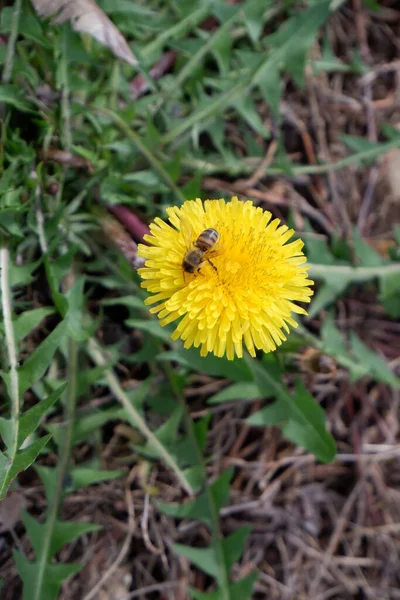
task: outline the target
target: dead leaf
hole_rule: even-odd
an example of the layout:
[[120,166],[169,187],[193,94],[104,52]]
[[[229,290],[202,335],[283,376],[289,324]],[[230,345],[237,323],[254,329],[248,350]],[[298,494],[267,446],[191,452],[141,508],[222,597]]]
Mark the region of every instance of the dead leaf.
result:
[[86,168],[92,173],[94,172],[94,168],[89,161],[75,154],[73,154],[67,151],[51,147],[44,152],[39,150],[39,155],[41,159],[46,162],[55,162],[76,168]]
[[21,510],[27,507],[27,500],[21,493],[14,491],[10,491],[0,504],[0,533],[13,529],[16,524],[21,520]]
[[382,175],[388,188],[388,200],[394,203],[400,203],[400,151],[397,149],[392,149],[387,153],[382,161]]
[[132,580],[132,575],[129,566],[118,568],[116,571],[105,583],[103,589],[99,591],[99,600],[126,600],[129,596],[130,588]]
[[143,266],[143,259],[137,256],[137,245],[129,234],[119,222],[110,215],[105,214],[98,216],[98,221],[106,237],[106,241],[108,242],[121,252],[121,253],[134,268],[138,268]]
[[97,5],[94,0],[32,0],[33,5],[40,16],[45,17],[54,17],[53,24],[61,24],[69,20],[73,28],[76,31],[89,34],[102,44],[106,46],[119,58],[123,59],[131,65],[136,66],[138,62],[129,47],[125,39],[116,27],[106,15]]
[[384,239],[366,238],[365,241],[378,253],[382,256],[386,258],[390,256],[390,249],[395,248],[397,243],[392,239]]

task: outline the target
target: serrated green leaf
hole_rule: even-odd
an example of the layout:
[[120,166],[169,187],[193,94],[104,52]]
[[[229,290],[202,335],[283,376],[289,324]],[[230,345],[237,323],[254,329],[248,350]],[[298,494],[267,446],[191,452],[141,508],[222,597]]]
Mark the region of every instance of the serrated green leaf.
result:
[[2,229],[10,235],[20,239],[24,237],[23,231],[19,223],[21,217],[22,211],[20,207],[15,208],[0,208],[0,231]]
[[379,297],[380,301],[383,305],[387,313],[393,318],[400,318],[400,272],[398,273],[384,273],[380,276],[379,281],[380,292]]
[[[298,444],[315,455],[322,462],[330,462],[334,459],[336,452],[336,447],[334,439],[325,427],[325,414],[323,410],[300,381],[296,385],[296,391],[294,400],[297,408],[302,415],[301,419],[294,418],[282,426],[282,430],[285,436],[292,441]],[[306,422],[308,426],[304,426]]]
[[142,51],[142,56],[151,56],[158,52],[163,46],[166,40],[172,39],[173,40],[183,37],[186,33],[194,28],[206,18],[211,13],[212,5],[210,1],[206,1],[201,3],[199,7],[192,6],[192,9],[181,19],[177,21],[174,21],[172,26],[164,28],[157,38],[145,46]]
[[[198,460],[198,451],[194,446],[191,437],[187,435],[179,437],[177,432],[174,437],[170,436],[168,440],[164,439],[164,444],[167,446],[169,451],[174,457],[180,466],[187,467],[197,466]],[[198,420],[193,426],[198,448],[203,452],[207,439],[208,428],[211,415],[206,415],[202,419]]]
[[19,472],[27,469],[31,465],[47,443],[51,438],[51,434],[48,434],[37,440],[31,444],[31,445],[17,453],[13,466],[11,470],[12,478]]
[[[104,376],[105,367],[96,367],[90,368],[86,367],[84,370],[80,370],[77,375],[77,382],[78,396],[87,393],[90,389],[91,386],[95,385],[101,381]],[[116,352],[115,355],[110,355],[109,367],[113,364],[118,361],[118,356]]]
[[[276,378],[276,373],[270,369],[271,360],[267,361],[261,366],[258,362],[246,359],[253,371],[255,379],[262,396],[276,398],[278,402],[252,415],[246,421],[251,424],[259,424],[260,418],[262,422],[264,410],[266,417],[266,424],[270,425],[271,416],[277,419],[280,414],[284,420],[280,424],[283,433],[287,438],[311,452],[322,462],[330,462],[335,457],[335,444],[332,437],[325,428],[325,417],[324,412],[300,382],[297,383],[295,394],[290,394],[284,385],[280,384],[280,378]],[[286,411],[282,410],[285,404]]]
[[21,513],[22,520],[27,533],[28,537],[37,560],[40,558],[43,545],[43,540],[45,535],[46,525],[41,523],[33,517],[30,513],[23,509]]
[[347,64],[335,56],[329,57],[325,57],[321,59],[317,60],[311,61],[312,69],[313,74],[316,76],[322,73],[336,73],[334,72],[350,73],[356,71],[355,66]]
[[14,327],[14,331],[16,339],[19,342],[25,338],[31,331],[37,327],[44,318],[50,315],[55,313],[54,308],[50,307],[39,308],[25,311],[15,319],[13,323]]
[[204,481],[204,471],[202,466],[198,466],[185,469],[184,468],[183,472],[188,481],[192,488],[194,493],[198,493],[200,491]]
[[378,157],[385,154],[388,151],[387,144],[378,142],[374,142],[364,137],[359,137],[350,135],[342,134],[340,137],[341,142],[342,142],[348,147],[352,150],[358,153],[364,152],[368,152],[368,157],[362,161],[364,165],[368,165],[373,163],[376,159]]
[[118,0],[118,3],[115,3],[115,0],[102,0],[101,4],[101,8],[108,14],[122,13],[124,15],[131,15],[136,18],[139,16],[142,16],[146,18],[156,18],[157,14],[151,9],[136,3],[132,3],[131,0]]
[[219,588],[211,592],[206,592],[206,593],[197,591],[193,588],[189,588],[190,596],[192,598],[195,600],[225,600],[226,596],[223,591]]
[[359,360],[362,366],[367,369],[372,376],[378,380],[388,384],[396,389],[400,389],[400,380],[393,372],[385,360],[372,350],[365,345],[353,332],[351,332],[350,339],[352,350]]
[[54,526],[49,552],[49,559],[53,557],[63,546],[68,544],[85,533],[93,532],[102,529],[102,526],[98,524],[81,522],[63,521],[57,520]]
[[400,298],[398,294],[386,297],[381,300],[383,307],[388,315],[394,319],[398,319],[400,316]]
[[[170,416],[166,422],[165,422],[154,432],[157,438],[161,443],[166,444],[171,441],[175,441],[178,436],[178,430],[182,420],[182,409],[179,405],[173,412]],[[144,450],[149,452],[157,456],[160,456],[149,440],[144,447]]]
[[7,456],[2,452],[0,450],[0,473],[4,471],[7,468],[8,460]]
[[240,115],[250,126],[255,132],[259,134],[266,139],[270,138],[270,134],[263,123],[259,115],[255,104],[250,95],[244,95],[235,99],[232,105],[237,111]]
[[160,184],[161,180],[160,176],[155,173],[151,170],[144,170],[140,171],[126,174],[123,178],[125,182],[126,181],[134,183],[138,183],[142,186],[151,187],[156,186]]
[[[331,265],[335,263],[335,257],[331,251],[325,239],[318,237],[307,237],[305,243],[305,252],[309,261],[309,262],[324,265]],[[306,224],[306,231],[312,233],[312,229],[309,224]]]
[[217,554],[215,549],[212,545],[206,548],[197,548],[180,544],[173,544],[173,548],[175,551],[191,561],[195,565],[203,571],[218,580],[220,577],[220,567],[218,563]]
[[257,42],[263,30],[264,26],[263,16],[265,12],[272,4],[272,0],[268,0],[264,2],[259,2],[259,0],[247,0],[244,4],[243,8],[245,24],[248,31],[249,35],[253,42]]
[[101,306],[108,306],[121,305],[125,306],[129,308],[135,308],[140,309],[144,311],[146,308],[142,299],[135,296],[123,296],[116,298],[107,298],[100,301]]
[[318,315],[320,311],[332,305],[340,295],[344,292],[348,285],[348,281],[339,277],[329,279],[329,283],[323,283],[312,300],[308,313],[309,318],[311,319]]
[[[229,600],[251,600],[253,587],[258,577],[258,572],[253,572],[240,580],[230,585],[229,590]],[[208,593],[200,592],[192,588],[189,588],[191,596],[195,600],[226,600],[226,595],[221,588]]]
[[[23,509],[22,514],[22,519],[35,554],[36,561],[40,562],[43,559],[49,561],[61,548],[74,540],[82,534],[100,530],[101,526],[97,524],[78,522],[56,520],[52,533],[48,529],[48,523],[41,524],[29,513]],[[42,554],[44,546],[44,539],[51,534],[51,540],[47,556],[43,558]]]
[[[97,410],[86,416],[82,416],[74,423],[73,438],[73,443],[78,444],[87,440],[91,433],[97,430],[100,431],[103,425],[111,421],[126,420],[126,412],[123,408],[117,407],[113,407],[103,410]],[[46,427],[50,433],[51,432],[56,443],[59,444],[61,440],[63,427],[56,424],[52,424]]]
[[353,67],[339,59],[334,53],[328,35],[324,36],[322,56],[320,60],[311,61],[312,66],[314,75],[318,75],[319,73],[340,72],[351,72],[353,69]]
[[158,339],[171,343],[171,333],[173,332],[173,328],[169,327],[161,327],[158,321],[152,320],[126,319],[125,325],[134,329],[138,329],[145,332]]
[[183,349],[162,353],[157,356],[157,360],[166,361],[175,361],[184,366],[200,372],[206,373],[213,376],[226,377],[234,381],[251,381],[252,377],[247,365],[240,359],[229,361],[225,358],[219,358],[209,354],[205,357],[201,357],[197,348],[192,348],[188,350]]
[[23,443],[25,439],[37,429],[41,420],[49,408],[55,403],[65,390],[67,384],[65,383],[59,387],[56,391],[51,394],[45,399],[36,404],[23,414],[19,421],[18,442],[18,448]]
[[252,591],[255,583],[259,576],[258,572],[253,572],[248,575],[237,582],[234,583],[231,587],[231,600],[251,600],[252,596]]
[[23,92],[23,87],[12,84],[0,84],[0,104],[6,104],[12,106],[18,110],[22,112],[33,112],[33,105],[29,102],[26,99]]
[[323,351],[327,354],[332,356],[337,359],[339,363],[349,369],[351,378],[352,380],[356,380],[368,374],[368,368],[357,361],[350,353],[347,348],[343,337],[339,330],[335,327],[334,322],[333,314],[329,313],[324,320],[321,331],[321,337],[323,345]]
[[[20,16],[18,27],[18,34],[37,43],[46,48],[51,48],[51,44],[44,34],[40,23],[33,13],[29,12],[28,10],[24,10]],[[5,7],[1,13],[1,29],[2,33],[9,33],[12,22],[12,7]]]
[[[381,273],[375,268],[353,267],[349,265],[341,264],[328,265],[318,264],[310,264],[309,275],[313,278],[326,282],[328,286],[335,290],[343,290],[346,285],[363,281],[367,281],[379,277]],[[393,269],[391,265],[384,265],[382,268],[382,273],[387,269],[388,271],[397,270],[397,268]]]
[[280,109],[280,105],[282,85],[278,68],[278,66],[271,64],[268,69],[263,70],[263,77],[258,80],[258,86],[264,99],[270,108],[277,123],[281,122]]
[[258,387],[255,383],[240,382],[231,385],[220,392],[216,393],[207,400],[208,404],[216,404],[235,401],[247,401],[257,399],[261,396]]
[[124,474],[124,470],[105,470],[86,467],[76,467],[71,470],[70,474],[72,487],[74,489],[79,489],[93,484],[118,478]]
[[275,49],[276,56],[275,61],[279,56],[279,62],[285,65],[288,71],[293,77],[298,85],[302,86],[304,75],[304,67],[308,51],[314,42],[317,33],[329,15],[330,9],[330,2],[323,1],[296,15],[287,21],[277,31],[266,38],[266,42]]
[[4,498],[6,492],[11,482],[18,473],[28,468],[34,461],[51,437],[50,433],[36,441],[27,448],[17,453],[13,460],[0,461],[0,499]]
[[253,426],[274,426],[279,425],[289,418],[287,409],[284,401],[278,398],[277,400],[270,404],[264,407],[260,410],[252,414],[247,420],[248,423]]
[[7,448],[11,448],[14,437],[14,428],[15,424],[13,420],[2,417],[0,417],[0,433],[3,440]]
[[9,273],[10,283],[11,287],[17,287],[26,285],[32,282],[33,278],[33,272],[37,269],[41,262],[41,259],[36,261],[28,264],[22,265],[16,265],[13,263],[10,264],[9,269]]
[[[157,504],[160,510],[166,514],[179,518],[191,518],[199,520],[209,524],[211,521],[209,506],[206,494],[202,494],[196,498],[188,501],[183,504],[170,504],[159,502]],[[209,486],[215,503],[215,507],[218,512],[225,505],[228,500],[230,491],[229,487],[229,483],[233,473],[233,469],[228,469],[212,484]]]
[[67,324],[68,332],[72,339],[79,343],[88,339],[91,334],[82,324],[82,316],[84,312],[83,308],[84,304],[84,285],[85,281],[83,277],[79,277],[66,295],[68,306],[65,317]]
[[38,583],[38,563],[31,562],[16,549],[13,553],[18,572],[24,584],[23,593],[23,600],[57,600],[61,585],[64,581],[81,570],[84,565],[76,564],[47,564],[42,582]]
[[249,535],[251,531],[251,526],[243,526],[238,528],[235,532],[222,540],[222,544],[225,560],[226,567],[229,572],[235,563],[239,560],[243,552]]
[[68,271],[71,267],[76,250],[73,246],[67,253],[52,261],[48,255],[44,255],[44,263],[48,285],[49,283],[52,298],[57,309],[62,316],[65,316],[68,308],[68,299],[59,291],[60,283],[63,279]]
[[[229,73],[232,55],[232,47],[233,43],[232,32],[232,25],[238,11],[235,11],[234,16],[229,20],[224,20],[214,33],[207,46],[206,50],[211,52],[214,56],[222,77]],[[195,196],[187,196],[191,198]],[[206,46],[207,42],[203,47],[204,48]]]
[[58,472],[58,468],[53,468],[37,464],[33,466],[35,470],[38,474],[44,486],[47,500],[49,504],[53,502],[53,497],[56,490]]
[[321,337],[324,343],[324,348],[328,350],[329,353],[334,355],[344,354],[348,354],[344,341],[343,337],[339,330],[335,327],[334,322],[334,318],[332,312],[329,312],[326,316],[323,322],[321,330]]
[[199,419],[193,424],[194,432],[197,444],[199,449],[203,453],[207,442],[207,438],[211,419],[211,414],[206,414],[205,416]]
[[285,30],[280,39],[277,33],[269,37],[270,44],[274,46],[271,52],[260,58],[256,57],[256,65],[246,69],[245,75],[235,79],[233,85],[226,86],[223,92],[200,104],[197,109],[171,129],[160,139],[163,144],[167,144],[189,130],[195,128],[197,132],[209,126],[210,119],[220,115],[227,106],[232,104],[238,96],[242,95],[249,87],[261,84],[271,71],[281,70],[285,68],[292,73],[297,82],[301,82],[303,75],[302,70],[299,66],[299,57],[303,65],[308,50],[312,45],[319,28],[328,16],[331,2],[320,2],[318,6],[312,7],[287,21]]
[[19,391],[21,395],[39,379],[41,378],[49,366],[55,353],[65,337],[67,333],[67,323],[64,319],[57,326],[37,348],[28,357],[19,371]]
[[382,258],[369,244],[362,239],[357,230],[353,230],[353,247],[358,259],[359,259],[361,265],[366,267],[371,266],[371,267],[384,265],[388,262]]

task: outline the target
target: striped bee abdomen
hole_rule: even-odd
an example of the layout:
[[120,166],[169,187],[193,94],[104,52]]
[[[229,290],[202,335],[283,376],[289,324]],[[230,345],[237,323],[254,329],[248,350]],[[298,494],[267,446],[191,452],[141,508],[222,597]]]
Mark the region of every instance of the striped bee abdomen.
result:
[[208,228],[202,232],[194,243],[196,247],[200,249],[204,252],[214,247],[217,243],[219,239],[219,234],[217,230],[213,228]]

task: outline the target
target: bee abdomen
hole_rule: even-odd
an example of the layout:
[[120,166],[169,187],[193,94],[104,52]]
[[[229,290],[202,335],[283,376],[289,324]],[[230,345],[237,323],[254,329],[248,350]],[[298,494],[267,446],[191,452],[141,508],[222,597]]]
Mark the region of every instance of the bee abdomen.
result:
[[201,233],[196,240],[195,245],[203,251],[207,251],[215,246],[219,239],[219,234],[217,230],[213,228],[208,228]]

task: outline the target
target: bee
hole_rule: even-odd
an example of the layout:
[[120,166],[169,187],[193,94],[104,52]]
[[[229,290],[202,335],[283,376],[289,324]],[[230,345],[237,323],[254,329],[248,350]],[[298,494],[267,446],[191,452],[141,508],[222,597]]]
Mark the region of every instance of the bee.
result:
[[215,271],[218,270],[209,258],[217,253],[215,248],[219,240],[219,234],[217,230],[213,228],[208,228],[201,232],[197,239],[193,242],[193,246],[187,250],[183,260],[182,265],[184,272],[192,274],[200,270],[206,261],[210,264]]

